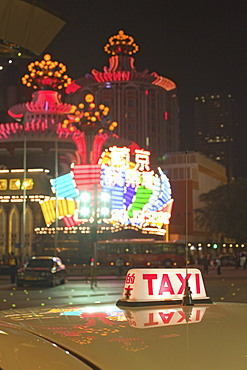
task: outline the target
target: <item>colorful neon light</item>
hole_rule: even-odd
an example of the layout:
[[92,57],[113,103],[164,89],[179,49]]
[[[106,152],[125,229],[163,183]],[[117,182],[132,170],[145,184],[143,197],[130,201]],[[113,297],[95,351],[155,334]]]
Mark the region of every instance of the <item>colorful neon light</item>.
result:
[[69,198],[75,198],[77,197],[79,192],[78,191],[75,186],[75,182],[73,178],[73,174],[71,172],[69,173],[61,176],[55,179],[51,179],[52,188],[53,192],[57,194],[58,197]]
[[[102,191],[107,191],[110,195],[112,200],[111,207],[111,216],[105,219],[104,222],[112,224],[117,231],[120,227],[135,228],[140,229],[148,233],[156,233],[156,229],[162,229],[164,225],[169,224],[173,201],[171,197],[171,190],[169,181],[165,174],[159,169],[157,174],[150,170],[150,165],[149,160],[150,152],[138,149],[135,153],[135,162],[130,162],[130,152],[128,148],[111,147],[101,154],[100,165],[76,165],[72,166],[72,174],[68,174],[57,178],[56,182],[52,181],[53,185],[57,185],[57,194],[61,195],[66,184],[62,185],[64,180],[68,181],[69,186],[67,191],[73,194],[69,188],[74,183],[75,189],[73,197],[73,205],[68,211],[68,204],[61,203],[59,210],[59,217],[63,218],[66,226],[71,227],[81,223],[93,222],[95,216],[94,212],[90,215],[90,219],[79,220],[78,215],[78,193],[75,191],[89,191],[92,195],[92,205],[95,201],[94,196],[96,189],[97,199]],[[54,221],[55,213],[55,205],[54,200],[42,202],[41,206],[45,219],[46,223],[50,225]],[[70,212],[74,209],[74,213]]]
[[[55,222],[56,216],[56,201],[55,197],[50,199],[46,200],[40,202],[42,212],[44,216],[45,221],[48,227],[49,224],[50,225]],[[61,219],[65,217],[73,216],[75,212],[76,206],[75,208],[75,203],[74,199],[58,199],[58,218]]]
[[89,191],[93,192],[96,184],[98,190],[100,190],[101,170],[101,166],[97,164],[93,165],[85,164],[87,165],[73,165],[72,168],[73,176],[75,183],[76,188],[80,191],[88,190]]

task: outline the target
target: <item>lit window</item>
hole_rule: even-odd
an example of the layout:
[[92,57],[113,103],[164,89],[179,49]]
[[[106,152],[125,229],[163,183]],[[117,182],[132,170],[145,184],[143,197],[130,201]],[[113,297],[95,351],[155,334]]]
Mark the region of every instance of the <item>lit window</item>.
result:
[[2,191],[7,189],[7,179],[1,179],[0,182],[0,192],[2,189]]
[[20,179],[10,179],[9,185],[9,189],[12,190],[20,190],[21,186],[21,183]]
[[28,190],[34,189],[33,188],[34,183],[32,178],[26,178],[24,183],[22,180],[18,179],[11,179],[9,183],[9,189],[12,190],[23,190],[25,185],[25,189]]
[[30,190],[34,188],[33,187],[34,183],[32,178],[26,178],[24,184],[22,184],[22,189],[23,189],[25,185],[26,190]]

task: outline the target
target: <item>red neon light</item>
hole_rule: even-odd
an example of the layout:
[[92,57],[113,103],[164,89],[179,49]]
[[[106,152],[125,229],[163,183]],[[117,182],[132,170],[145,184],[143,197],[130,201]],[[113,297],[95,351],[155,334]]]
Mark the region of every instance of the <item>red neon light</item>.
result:
[[66,227],[72,227],[77,225],[81,223],[79,222],[74,220],[74,217],[69,217],[65,216],[63,219],[64,222]]
[[[109,58],[109,70],[112,72],[116,71],[117,68],[119,63],[119,57],[120,56],[116,55]],[[108,71],[107,70],[106,66],[105,68],[104,66],[104,72]]]
[[65,88],[65,92],[68,94],[73,93],[80,89],[82,87],[74,82],[76,81],[72,81],[71,84],[70,84]]
[[102,148],[104,143],[107,139],[109,137],[107,133],[103,133],[105,134],[97,134],[94,139],[93,146],[92,156],[91,161],[92,164],[97,164],[102,152]]
[[105,82],[124,81],[129,81],[131,78],[131,72],[129,71],[123,71],[105,72],[98,72],[96,69],[92,70],[92,73],[94,77],[97,82]]
[[86,149],[85,136],[84,132],[81,132],[81,135],[75,136],[73,136],[73,141],[75,142],[78,152],[80,155],[82,159],[82,163],[86,163]]
[[100,191],[101,187],[100,185],[101,173],[101,166],[96,164],[90,165],[92,164],[86,164],[84,165],[75,165],[72,169],[74,175],[74,179],[76,184],[77,189],[80,191],[84,190],[91,191],[93,192],[94,190],[95,185],[97,185],[97,191]]
[[164,119],[167,120],[168,120],[168,111],[165,111],[164,114]]
[[133,69],[130,71],[114,71],[115,67],[112,63],[109,70],[114,72],[109,72],[105,67],[104,72],[100,72],[94,69],[93,68],[92,73],[96,81],[100,83],[103,82],[126,81],[134,80],[137,79],[149,81],[149,82],[162,88],[168,91],[172,90],[176,88],[176,84],[172,81],[164,77],[160,76],[155,72],[148,74],[139,73]]
[[168,91],[172,90],[176,88],[176,84],[172,81],[164,77],[160,76],[155,72],[152,72],[151,75],[155,77],[155,81],[152,82],[152,84],[156,85],[161,87],[167,91]]

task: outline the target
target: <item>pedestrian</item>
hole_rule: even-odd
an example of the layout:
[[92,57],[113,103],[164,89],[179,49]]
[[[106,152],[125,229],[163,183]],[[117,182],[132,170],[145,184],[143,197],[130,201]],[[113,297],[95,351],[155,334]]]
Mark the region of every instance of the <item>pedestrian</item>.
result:
[[245,254],[245,260],[243,265],[243,269],[247,269],[247,257]]
[[238,253],[235,260],[235,267],[237,270],[240,266],[240,256]]
[[220,275],[221,273],[221,261],[219,257],[217,257],[215,261],[216,266],[217,270],[217,274]]
[[118,268],[119,275],[122,276],[123,271],[123,267],[125,264],[124,260],[123,259],[123,258],[118,255],[116,259],[115,264]]
[[15,283],[16,279],[18,264],[17,258],[15,257],[14,252],[11,252],[11,253],[8,260],[9,268],[10,277],[11,283]]
[[210,262],[208,258],[206,256],[203,260],[204,272],[204,274],[208,274],[208,270]]
[[246,267],[245,263],[246,265],[246,256],[243,252],[240,257],[240,267],[243,267],[244,270]]

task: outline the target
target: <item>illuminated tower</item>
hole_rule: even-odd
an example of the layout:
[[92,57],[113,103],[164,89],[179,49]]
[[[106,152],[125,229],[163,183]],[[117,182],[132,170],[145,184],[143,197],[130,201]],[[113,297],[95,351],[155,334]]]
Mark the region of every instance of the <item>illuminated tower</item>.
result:
[[226,168],[228,180],[231,180],[232,176],[233,158],[234,126],[235,126],[234,115],[234,100],[231,95],[205,94],[195,98],[194,105],[195,142],[195,150],[207,155],[212,159],[224,165]]
[[174,82],[167,78],[160,76],[155,72],[151,73],[147,70],[140,72],[136,70],[134,55],[139,49],[138,45],[134,41],[133,37],[126,35],[123,31],[119,31],[117,35],[110,37],[109,41],[104,48],[105,52],[109,54],[109,67],[105,66],[102,72],[92,69],[91,74],[86,74],[85,76],[74,81],[66,90],[67,94],[74,93],[67,99],[76,105],[86,93],[92,93],[97,101],[101,102],[110,107],[113,118],[122,123],[116,129],[116,133],[121,137],[137,142],[140,147],[150,150],[153,158],[156,163],[158,158],[162,158],[165,153],[179,150],[179,111],[176,86]]

